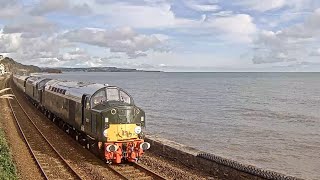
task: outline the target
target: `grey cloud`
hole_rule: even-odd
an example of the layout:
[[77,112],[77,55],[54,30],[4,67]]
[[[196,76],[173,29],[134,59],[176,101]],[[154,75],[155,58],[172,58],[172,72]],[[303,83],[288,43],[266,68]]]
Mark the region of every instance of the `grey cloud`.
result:
[[129,58],[134,59],[140,57],[145,57],[148,55],[146,53],[138,52],[133,52],[135,53],[129,52],[131,53],[128,53]]
[[72,42],[86,43],[87,44],[108,48],[112,52],[120,52],[125,53],[131,58],[136,58],[140,56],[146,56],[145,52],[149,50],[156,50],[162,43],[156,36],[152,35],[143,35],[135,33],[131,28],[122,28],[114,30],[110,30],[92,29],[87,28],[85,29],[81,29],[70,31],[62,35],[61,37],[66,39]]
[[10,23],[12,24],[5,25],[3,29],[3,33],[7,34],[14,33],[21,33],[27,38],[40,36],[43,33],[48,33],[52,32],[56,29],[56,25],[50,22],[46,19],[42,17],[28,17],[26,21],[26,18],[25,18],[21,21]]
[[69,6],[69,1],[63,0],[41,0],[38,5],[33,8],[30,13],[30,14],[35,15],[41,15],[52,12],[57,11],[59,11],[67,9]]
[[70,8],[70,12],[73,14],[78,15],[87,15],[92,14],[92,10],[88,4],[86,3],[80,5],[76,5]]
[[217,1],[207,0],[185,0],[184,2],[186,6],[187,6],[192,9],[197,11],[208,12],[213,12],[218,10],[222,8],[218,5],[216,4],[218,3]]
[[254,56],[252,60],[254,64],[261,63],[270,63],[281,62],[296,61],[296,59],[304,60],[311,53],[308,53],[308,47],[319,38],[320,34],[320,9],[316,9],[310,16],[306,18],[305,22],[287,28],[280,31],[275,32],[271,31],[262,31],[258,36],[254,43],[255,47]]
[[76,48],[76,49],[69,52],[63,54],[58,57],[59,60],[64,61],[75,61],[73,60],[82,61],[87,61],[91,59],[92,59],[88,53],[83,49]]
[[92,13],[92,10],[87,3],[81,4],[77,4],[73,5],[69,0],[41,0],[35,7],[30,10],[30,14],[33,15],[39,16],[40,15],[44,15],[53,12],[63,12],[72,14],[77,15],[87,15]]
[[310,56],[320,56],[320,48],[318,49],[316,49],[310,52]]
[[117,0],[96,0],[94,1],[98,4],[102,4],[119,3],[124,3],[134,5],[157,5],[159,3],[163,3],[171,1],[169,0],[122,0],[121,2]]
[[158,67],[148,64],[142,63],[138,63],[134,61],[120,61],[117,59],[115,60],[109,57],[105,57],[103,58],[99,58],[100,61],[98,62],[103,66],[111,66],[125,68],[145,69],[149,69],[153,70],[158,68]]
[[255,56],[252,60],[254,64],[265,64],[270,63],[285,62],[290,62],[297,61],[297,59],[295,58],[283,58],[271,56]]
[[39,59],[48,58],[55,58],[59,55],[60,51],[59,52],[60,48],[68,47],[72,45],[67,42],[68,41],[60,40],[58,39],[54,36],[49,37],[45,36],[33,38],[25,38],[20,35],[16,34],[1,34],[0,32],[0,44],[5,44],[5,46],[0,46],[0,53],[9,53],[11,58],[12,57],[16,59],[24,61],[27,63],[31,60],[36,59],[41,60]]
[[0,0],[0,19],[5,19],[12,18],[18,16],[22,13],[22,7],[18,0]]
[[15,52],[19,49],[20,45],[19,38],[20,40],[20,35],[9,35],[1,34],[0,32],[0,45],[1,43],[0,49],[0,53],[8,53]]

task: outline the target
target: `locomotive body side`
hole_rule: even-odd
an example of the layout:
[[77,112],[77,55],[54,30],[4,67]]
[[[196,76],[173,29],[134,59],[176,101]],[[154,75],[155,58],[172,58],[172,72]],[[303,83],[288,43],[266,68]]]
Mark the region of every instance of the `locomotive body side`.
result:
[[37,77],[33,76],[34,77],[30,77],[26,80],[25,87],[25,93],[34,101],[36,101],[36,97],[35,99],[36,93],[36,87],[35,82],[41,77]]
[[13,75],[13,80],[14,82],[21,91],[25,92],[25,90],[26,80],[31,76],[25,76]]

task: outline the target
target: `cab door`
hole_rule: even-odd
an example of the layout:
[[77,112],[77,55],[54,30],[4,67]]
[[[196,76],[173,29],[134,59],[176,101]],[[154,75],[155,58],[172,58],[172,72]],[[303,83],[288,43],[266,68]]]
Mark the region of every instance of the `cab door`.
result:
[[[90,132],[91,128],[91,113],[90,100],[90,96],[86,94],[85,93],[82,97],[82,115],[81,130],[87,132]],[[88,130],[89,128],[89,131]]]

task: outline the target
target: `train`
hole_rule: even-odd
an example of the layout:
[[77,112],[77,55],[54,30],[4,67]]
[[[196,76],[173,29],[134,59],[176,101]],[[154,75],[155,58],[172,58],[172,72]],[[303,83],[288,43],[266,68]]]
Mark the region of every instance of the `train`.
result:
[[136,162],[141,158],[145,151],[150,148],[150,143],[144,141],[144,132],[146,125],[145,113],[142,109],[135,105],[132,96],[120,87],[104,84],[72,81],[52,79],[39,76],[27,76],[13,75],[12,79],[14,83],[27,97],[32,103],[52,121],[73,137],[89,150],[96,153],[108,163]]

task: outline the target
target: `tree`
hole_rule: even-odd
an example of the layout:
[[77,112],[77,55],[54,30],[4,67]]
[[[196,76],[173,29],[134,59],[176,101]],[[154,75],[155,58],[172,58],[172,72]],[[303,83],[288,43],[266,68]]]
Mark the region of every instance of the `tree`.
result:
[[12,94],[7,94],[1,95],[3,93],[6,91],[11,90],[11,88],[6,88],[1,90],[0,89],[0,99],[13,99],[13,97],[16,97]]

